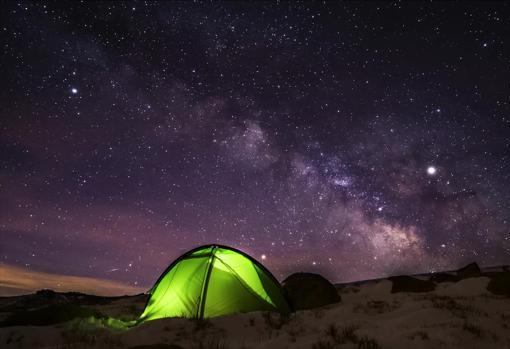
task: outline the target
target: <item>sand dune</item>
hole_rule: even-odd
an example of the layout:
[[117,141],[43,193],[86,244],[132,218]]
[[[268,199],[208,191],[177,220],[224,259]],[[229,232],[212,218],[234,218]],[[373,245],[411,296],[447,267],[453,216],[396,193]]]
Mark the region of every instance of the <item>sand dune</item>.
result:
[[[456,282],[436,282],[432,291],[402,291],[402,287],[410,287],[409,284],[395,288],[400,279],[390,278],[336,286],[342,302],[314,309],[298,311],[288,316],[273,313],[257,312],[219,317],[203,321],[174,318],[161,319],[147,322],[131,328],[122,328],[122,322],[110,322],[105,318],[96,317],[78,319],[65,323],[47,326],[12,326],[0,328],[0,347],[7,348],[165,348],[203,348],[304,348],[320,349],[343,348],[374,349],[383,348],[393,349],[424,348],[510,348],[510,295],[495,294],[487,289],[494,275],[508,276],[506,270],[462,279]],[[146,298],[139,296],[105,299],[99,304],[90,304],[86,307],[107,316],[128,321],[135,318],[141,312]],[[0,311],[5,311],[9,304],[5,300],[0,303]],[[11,308],[18,298],[9,298]],[[428,276],[420,276],[421,281],[428,281]]]

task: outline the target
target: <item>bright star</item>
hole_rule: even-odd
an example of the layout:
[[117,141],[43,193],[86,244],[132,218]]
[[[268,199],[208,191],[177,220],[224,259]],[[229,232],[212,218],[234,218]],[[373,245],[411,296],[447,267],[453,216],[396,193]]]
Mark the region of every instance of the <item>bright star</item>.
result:
[[433,166],[429,166],[427,169],[427,173],[430,175],[435,175],[437,171],[437,169]]
[[71,91],[72,94],[77,94],[78,93],[78,89],[76,88],[72,88]]
[[261,257],[262,260],[266,260],[266,258],[267,258],[265,254],[262,254]]

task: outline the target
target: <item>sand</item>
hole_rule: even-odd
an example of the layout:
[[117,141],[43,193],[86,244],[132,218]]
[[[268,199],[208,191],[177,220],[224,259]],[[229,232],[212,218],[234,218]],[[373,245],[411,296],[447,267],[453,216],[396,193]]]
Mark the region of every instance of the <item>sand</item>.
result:
[[[288,317],[262,312],[226,316],[203,321],[184,319],[163,319],[151,321],[129,329],[115,330],[84,319],[51,326],[21,326],[0,328],[0,348],[127,348],[145,345],[167,344],[166,348],[314,348],[318,349],[333,348],[397,349],[420,348],[510,348],[510,297],[494,295],[487,291],[488,277],[466,278],[455,283],[447,282],[438,284],[434,291],[419,293],[391,293],[392,282],[384,279],[355,286],[351,285],[339,288],[342,302],[312,310],[298,311]],[[140,298],[136,304],[130,304],[130,298],[115,300],[106,306],[96,305],[96,309],[103,310],[103,314],[119,317],[127,309],[140,308]]]

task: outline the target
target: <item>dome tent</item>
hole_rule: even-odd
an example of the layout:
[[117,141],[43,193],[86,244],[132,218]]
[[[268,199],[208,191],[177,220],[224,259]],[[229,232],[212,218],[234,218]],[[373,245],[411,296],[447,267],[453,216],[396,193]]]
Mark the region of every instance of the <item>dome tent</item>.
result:
[[229,247],[218,245],[206,245],[192,250],[186,253],[173,262],[164,272],[150,291],[151,295],[143,313],[138,322],[168,317],[206,318],[236,313],[260,310],[269,310],[287,313],[290,309],[279,283],[270,272],[254,259],[242,252]]

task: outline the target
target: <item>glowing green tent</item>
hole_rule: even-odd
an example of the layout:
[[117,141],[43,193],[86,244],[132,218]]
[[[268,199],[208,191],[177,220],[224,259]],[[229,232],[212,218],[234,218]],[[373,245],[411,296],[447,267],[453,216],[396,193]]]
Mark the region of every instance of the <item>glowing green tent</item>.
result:
[[289,307],[279,283],[270,272],[254,259],[240,251],[228,247],[216,245],[209,245],[197,248],[186,253],[173,262],[162,275],[151,290],[151,295],[139,322],[167,317],[206,318],[242,312],[261,310],[271,310],[285,313],[289,311]]

